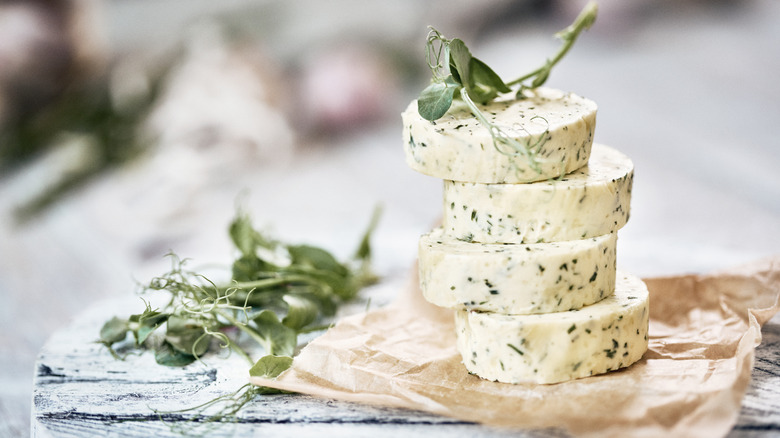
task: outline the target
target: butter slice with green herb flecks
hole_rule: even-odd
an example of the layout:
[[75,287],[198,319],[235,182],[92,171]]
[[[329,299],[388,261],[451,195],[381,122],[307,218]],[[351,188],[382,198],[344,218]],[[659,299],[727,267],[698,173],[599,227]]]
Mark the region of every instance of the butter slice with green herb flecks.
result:
[[445,181],[443,227],[447,233],[459,238],[485,243],[531,243],[583,239],[615,232],[625,225],[629,217],[633,175],[633,163],[628,157],[614,149],[594,143],[588,165],[558,179],[526,184],[486,184]]
[[479,108],[493,125],[528,149],[536,158],[538,166],[531,166],[527,157],[503,145],[496,146],[488,129],[477,120],[464,103],[456,101],[443,117],[434,122],[423,119],[418,112],[417,101],[413,101],[403,113],[403,140],[407,163],[412,169],[427,175],[453,181],[481,183],[521,183],[548,180],[584,167],[590,155],[596,121],[597,106],[594,102],[579,96],[548,88],[527,90],[524,99],[505,98],[496,100]]
[[418,251],[420,286],[424,296],[428,301],[438,306],[457,309],[471,309],[508,314],[529,314],[566,311],[594,303],[612,294],[615,285],[616,233],[580,240],[533,244],[484,244],[461,241],[447,235],[440,227],[420,237]]
[[469,372],[488,380],[510,383],[555,383],[598,374],[627,367],[640,359],[647,349],[649,301],[646,285],[638,277],[618,271],[615,294],[601,301],[576,311],[543,314],[511,316],[473,311],[457,311],[456,316],[457,347]]

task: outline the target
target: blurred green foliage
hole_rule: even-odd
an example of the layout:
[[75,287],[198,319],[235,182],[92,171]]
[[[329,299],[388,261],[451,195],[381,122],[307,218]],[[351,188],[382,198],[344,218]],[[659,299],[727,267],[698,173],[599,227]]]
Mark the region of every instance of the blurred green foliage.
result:
[[65,195],[79,188],[97,176],[120,166],[137,157],[152,144],[153,138],[143,133],[141,127],[163,91],[164,84],[173,63],[168,63],[148,76],[148,85],[143,91],[123,98],[120,102],[112,93],[109,74],[73,82],[65,87],[61,93],[47,104],[36,109],[19,114],[11,114],[0,127],[0,176],[5,176],[64,144],[67,138],[80,137],[88,147],[88,159],[84,159],[62,177],[54,181],[43,191],[26,200],[16,211],[17,219],[23,222],[44,211]]

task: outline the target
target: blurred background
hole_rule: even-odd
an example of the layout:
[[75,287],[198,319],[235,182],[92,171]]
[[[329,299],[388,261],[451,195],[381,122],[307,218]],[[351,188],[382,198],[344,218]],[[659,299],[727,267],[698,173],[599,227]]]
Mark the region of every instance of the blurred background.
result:
[[[559,47],[552,35],[571,22],[585,2],[512,0],[467,1],[251,0],[0,0],[0,331],[0,436],[28,435],[34,358],[48,336],[93,302],[133,293],[136,283],[166,270],[169,249],[198,263],[227,265],[233,257],[226,230],[239,204],[251,212],[257,225],[288,241],[324,245],[343,258],[351,253],[376,204],[385,211],[374,239],[376,270],[386,278],[406,277],[416,256],[417,237],[436,224],[441,206],[441,181],[409,171],[403,160],[399,114],[429,81],[423,47],[428,24],[465,41],[473,52],[509,81],[538,66]],[[769,0],[601,1],[599,19],[553,71],[547,85],[589,97],[599,104],[596,141],[616,147],[634,159],[636,169],[631,221],[620,233],[618,267],[645,276],[704,273],[780,253],[780,140],[780,85],[780,3]]]

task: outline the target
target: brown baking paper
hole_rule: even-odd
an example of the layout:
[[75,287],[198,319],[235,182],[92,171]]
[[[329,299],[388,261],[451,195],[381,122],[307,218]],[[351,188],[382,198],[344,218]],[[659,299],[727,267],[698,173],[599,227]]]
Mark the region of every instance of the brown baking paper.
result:
[[755,348],[761,341],[760,327],[780,309],[780,256],[720,273],[646,279],[650,292],[649,349],[640,361],[624,370],[552,385],[523,384],[515,385],[486,381],[467,372],[456,349],[452,312],[425,302],[416,286],[416,278],[391,306],[346,318],[303,349],[295,359],[291,368],[275,380],[252,378],[253,383],[306,394],[358,402],[410,408],[494,426],[518,428],[563,428],[574,435],[623,436],[650,436],[677,435],[711,437],[725,435],[735,424],[751,374]]

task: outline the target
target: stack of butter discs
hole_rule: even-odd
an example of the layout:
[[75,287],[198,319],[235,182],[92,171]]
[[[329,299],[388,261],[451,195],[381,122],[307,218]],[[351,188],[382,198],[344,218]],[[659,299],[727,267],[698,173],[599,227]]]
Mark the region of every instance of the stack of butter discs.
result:
[[456,344],[468,371],[486,379],[510,383],[554,383],[616,370],[638,361],[647,349],[648,293],[643,281],[632,275],[616,270],[616,233],[628,221],[634,168],[630,159],[612,148],[593,143],[597,107],[594,102],[578,96],[542,87],[526,93],[526,99],[497,100],[481,108],[491,124],[527,147],[526,153],[504,150],[465,106],[454,105],[443,118],[431,123],[418,114],[416,100],[402,113],[406,161],[413,170],[444,180],[443,225],[419,239],[420,286],[425,298],[433,304],[455,310]]

